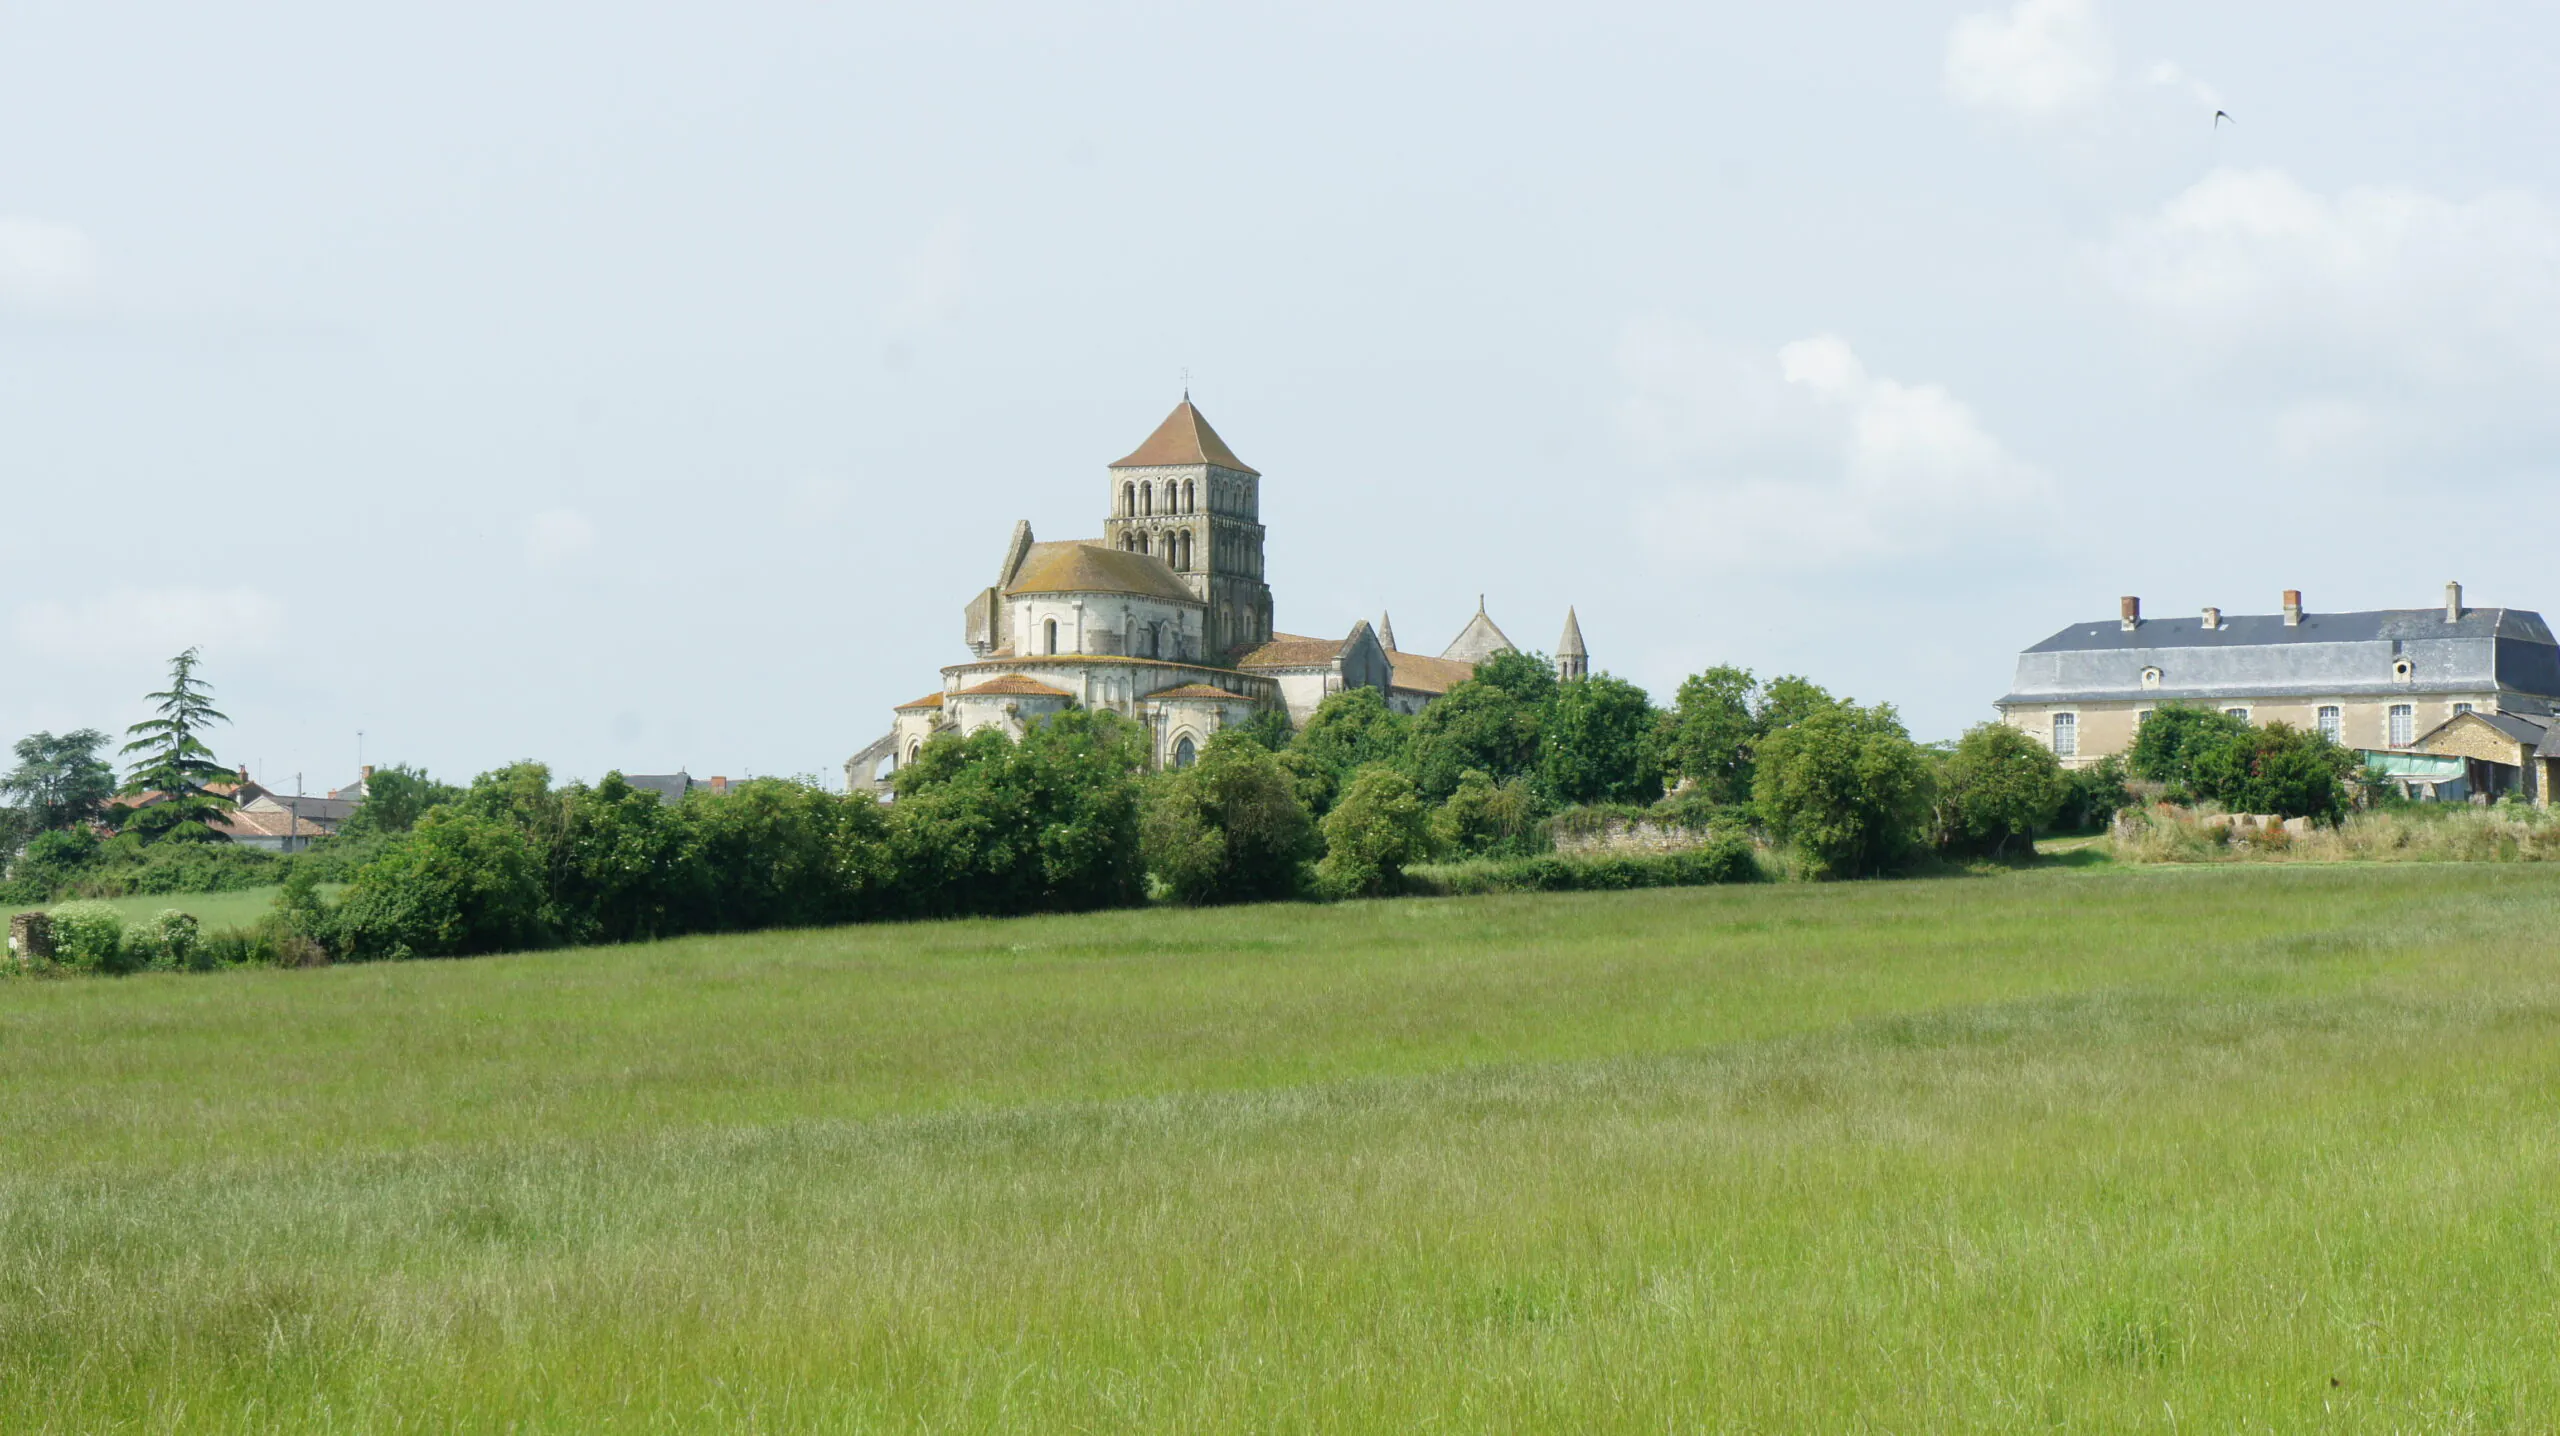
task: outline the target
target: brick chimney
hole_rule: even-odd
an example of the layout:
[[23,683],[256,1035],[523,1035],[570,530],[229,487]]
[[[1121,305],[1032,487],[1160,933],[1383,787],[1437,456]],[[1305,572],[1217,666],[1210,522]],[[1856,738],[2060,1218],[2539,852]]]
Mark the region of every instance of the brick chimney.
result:
[[2130,632],[2137,629],[2141,622],[2139,596],[2125,596],[2120,599],[2120,618],[2122,630]]
[[709,781],[709,788],[712,794],[717,796],[726,794],[729,780],[724,776],[713,776]]
[[2283,606],[2284,626],[2299,626],[2302,616],[2301,590],[2283,590]]
[[2458,582],[2448,582],[2445,591],[2445,602],[2444,621],[2448,623],[2458,622],[2462,614],[2462,585]]
[[2217,606],[2207,606],[2202,609],[2202,627],[2207,630],[2218,630],[2221,626],[2221,612]]

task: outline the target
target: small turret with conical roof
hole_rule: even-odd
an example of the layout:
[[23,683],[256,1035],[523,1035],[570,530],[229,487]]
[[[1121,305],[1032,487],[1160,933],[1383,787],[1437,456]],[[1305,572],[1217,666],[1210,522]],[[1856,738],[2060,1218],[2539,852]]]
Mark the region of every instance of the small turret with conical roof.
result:
[[1588,677],[1588,655],[1574,609],[1569,605],[1567,619],[1555,654],[1559,679],[1563,681],[1579,680]]
[[1390,616],[1382,609],[1381,619],[1375,631],[1382,647],[1390,651],[1397,650]]

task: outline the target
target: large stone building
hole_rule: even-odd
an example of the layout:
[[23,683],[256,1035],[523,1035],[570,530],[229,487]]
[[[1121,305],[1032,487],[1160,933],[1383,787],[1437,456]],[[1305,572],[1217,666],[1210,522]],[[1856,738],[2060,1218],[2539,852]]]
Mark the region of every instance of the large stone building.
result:
[[[997,726],[1018,735],[1029,722],[1072,707],[1116,711],[1148,728],[1157,764],[1185,766],[1219,729],[1276,709],[1303,723],[1330,694],[1356,687],[1375,687],[1393,708],[1412,713],[1466,679],[1480,660],[1514,647],[1482,604],[1456,639],[1437,656],[1402,652],[1388,620],[1355,622],[1340,639],[1315,638],[1276,631],[1260,516],[1262,475],[1231,450],[1187,396],[1136,450],[1108,466],[1101,538],[1040,542],[1027,521],[1016,522],[991,582],[967,601],[963,633],[971,658],[944,668],[940,687],[895,710],[892,730],[847,761],[848,787],[867,790],[937,734]],[[1578,622],[1569,610],[1558,661],[1577,677],[1588,669]]]
[[[2388,771],[2422,781],[2432,796],[2488,791],[2513,780],[2544,796],[2532,741],[2516,735],[2546,730],[2560,707],[2560,646],[2540,615],[2526,610],[2465,607],[2460,584],[2448,584],[2443,607],[2323,614],[2306,610],[2298,590],[2285,591],[2280,614],[2235,616],[2207,607],[2196,618],[2144,619],[2138,598],[2124,598],[2117,621],[2075,623],[2020,653],[2011,691],[1996,703],[2001,719],[2044,740],[2066,764],[2079,767],[2128,750],[2145,715],[2164,702],[2216,707],[2255,723],[2283,721],[2377,756]],[[2515,776],[2474,769],[2461,784],[2450,780],[2466,770],[2425,762],[2464,756],[2455,745],[2487,743],[2490,734],[2505,734]],[[2485,724],[2456,723],[2469,714],[2495,719]]]

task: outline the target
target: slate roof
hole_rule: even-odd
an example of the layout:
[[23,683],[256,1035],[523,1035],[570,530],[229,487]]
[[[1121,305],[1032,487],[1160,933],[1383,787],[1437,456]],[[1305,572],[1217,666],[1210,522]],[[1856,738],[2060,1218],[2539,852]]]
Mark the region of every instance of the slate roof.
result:
[[1237,660],[1238,668],[1253,669],[1315,667],[1328,666],[1337,660],[1348,639],[1323,639],[1291,634],[1275,633],[1271,641],[1253,650]]
[[1142,596],[1195,605],[1202,602],[1160,557],[1126,551],[1095,541],[1034,543],[1006,592],[1010,594],[1047,593],[1104,593]]
[[624,781],[632,788],[654,792],[665,802],[679,801],[695,785],[688,772],[680,770],[676,774],[654,775],[622,774]]
[[1138,467],[1212,465],[1259,477],[1259,472],[1243,462],[1225,443],[1186,396],[1137,450],[1108,466],[1115,469]]
[[1005,674],[974,686],[961,690],[959,696],[976,696],[999,695],[1073,698],[1073,694],[1066,690],[1054,687],[1021,674]]
[[[2132,699],[2164,701],[2331,695],[2378,696],[2393,693],[2500,693],[2560,701],[2560,649],[2540,615],[2526,610],[2476,608],[2447,623],[2440,608],[2306,615],[2297,626],[2287,626],[2280,615],[2236,615],[2207,630],[2200,618],[2147,619],[2128,632],[2119,621],[2075,624],[2020,652],[2012,691],[2001,703]],[[2157,686],[2144,685],[2145,669],[2158,669]],[[2394,673],[2401,661],[2410,667],[2406,680]]]

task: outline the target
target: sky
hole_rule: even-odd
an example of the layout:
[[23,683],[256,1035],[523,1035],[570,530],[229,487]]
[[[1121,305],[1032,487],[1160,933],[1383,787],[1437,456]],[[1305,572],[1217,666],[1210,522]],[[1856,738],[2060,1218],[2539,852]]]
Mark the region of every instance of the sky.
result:
[[1595,663],[1670,700],[1684,674],[1728,662],[1896,705],[1923,740],[1987,719],[2022,647],[2139,594],[2149,614],[2273,612],[2291,587],[2315,610],[2433,606],[2457,578],[2474,604],[2560,611],[2560,405],[2560,11],[2521,5],[2055,0],[1897,4],[645,5],[0,4],[0,735],[136,722],[174,652],[195,645],[229,719],[213,746],[272,785],[342,786],[361,763],[412,762],[450,780],[530,756],[562,773],[816,774],[829,781],[964,649],[961,605],[993,575],[1016,518],[1048,539],[1099,535],[1106,473],[1189,390],[1262,481],[1278,627],[1328,637],[1390,612],[1403,647],[1436,653],[1483,599],[1515,642],[1550,650],[1573,604]]

